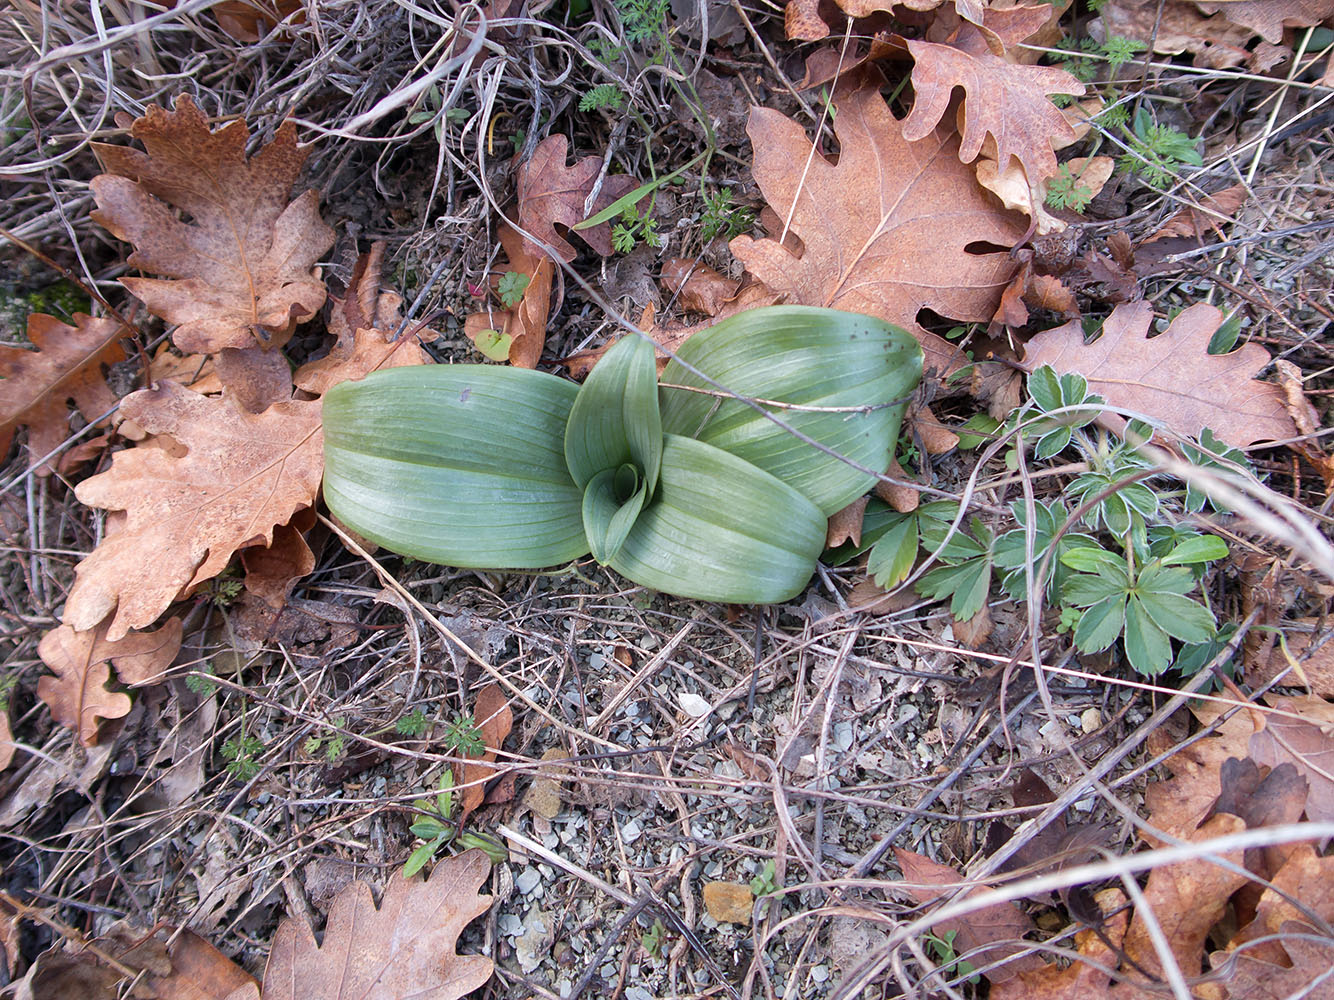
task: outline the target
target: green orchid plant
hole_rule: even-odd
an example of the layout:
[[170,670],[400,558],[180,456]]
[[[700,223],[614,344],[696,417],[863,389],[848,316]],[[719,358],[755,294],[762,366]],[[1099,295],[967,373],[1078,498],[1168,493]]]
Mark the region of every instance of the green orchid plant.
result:
[[582,386],[537,371],[471,364],[396,368],[337,386],[324,397],[325,499],[331,511],[353,530],[394,552],[456,568],[541,570],[587,556],[645,587],[683,597],[733,603],[771,603],[789,600],[806,587],[823,546],[828,516],[865,493],[888,466],[909,396],[920,380],[923,354],[910,334],[869,316],[813,307],[775,306],[744,312],[689,338],[658,380],[653,344],[641,335],[625,336],[604,355]]

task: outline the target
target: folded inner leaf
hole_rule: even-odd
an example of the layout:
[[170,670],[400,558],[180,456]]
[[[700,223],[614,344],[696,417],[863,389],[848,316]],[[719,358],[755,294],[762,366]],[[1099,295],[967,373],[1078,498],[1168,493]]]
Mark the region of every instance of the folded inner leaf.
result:
[[809,580],[824,542],[827,518],[812,502],[777,478],[721,449],[681,436],[665,434],[658,494],[642,511],[610,565],[636,583],[678,596],[737,603],[769,603],[787,600],[799,593]]

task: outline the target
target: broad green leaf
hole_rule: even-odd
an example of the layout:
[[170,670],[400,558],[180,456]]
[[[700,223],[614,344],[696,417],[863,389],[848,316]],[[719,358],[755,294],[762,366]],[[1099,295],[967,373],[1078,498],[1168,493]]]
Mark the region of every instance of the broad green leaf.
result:
[[1167,566],[1203,563],[1227,557],[1229,550],[1224,540],[1214,535],[1198,535],[1184,540],[1175,546],[1169,554],[1162,559],[1162,565]]
[[1133,668],[1142,675],[1151,676],[1159,674],[1171,664],[1171,645],[1167,635],[1152,619],[1138,599],[1131,598],[1126,608],[1124,646],[1127,659]]
[[867,570],[879,587],[891,587],[903,581],[910,573],[917,556],[918,546],[917,518],[911,514],[898,514],[899,521],[884,532],[872,549],[868,558]]
[[1136,590],[1145,593],[1157,593],[1183,595],[1194,589],[1196,585],[1195,577],[1189,569],[1182,567],[1167,567],[1157,560],[1150,560],[1142,568],[1136,582]]
[[1152,620],[1167,634],[1188,643],[1204,643],[1213,637],[1216,625],[1212,614],[1201,604],[1189,598],[1175,594],[1157,593],[1141,593],[1132,599],[1138,601]]
[[991,440],[1002,426],[1001,422],[985,413],[978,413],[971,417],[960,426],[954,429],[959,438],[958,448],[965,450],[972,450]]
[[965,533],[960,526],[951,533],[950,528],[958,512],[958,505],[951,501],[937,501],[921,506],[917,512],[920,537],[923,550],[934,555],[947,566],[985,555],[990,549],[990,537],[975,519],[972,524],[973,531],[983,538],[981,542]]
[[598,473],[632,462],[639,466],[651,498],[657,481],[662,447],[662,427],[657,388],[655,352],[652,343],[642,336],[632,335],[623,338],[611,347],[594,368],[579,391],[571,412],[564,440],[565,455],[570,474],[582,489]]
[[1126,599],[1122,593],[1097,602],[1090,606],[1083,612],[1073,637],[1076,646],[1083,652],[1098,652],[1106,649],[1112,645],[1125,628]]
[[811,499],[827,516],[844,507],[874,485],[874,478],[794,437],[742,401],[718,397],[716,387],[685,368],[690,365],[730,391],[754,399],[810,407],[880,406],[868,412],[815,412],[775,406],[767,408],[775,417],[836,453],[880,474],[888,467],[909,396],[921,378],[922,350],[909,334],[879,320],[859,314],[804,306],[776,306],[746,311],[692,336],[682,345],[662,376],[662,429],[719,447],[774,475]]
[[[582,511],[585,530],[593,557],[601,564],[607,564],[619,551],[647,499],[647,487],[635,468],[627,463],[619,469],[607,469],[593,477],[585,489]],[[630,481],[626,482],[628,472]]]
[[1112,576],[1123,589],[1128,585],[1125,558],[1099,547],[1079,546],[1061,554],[1061,560],[1063,564],[1082,573],[1094,573]]
[[374,373],[361,381],[338,384],[324,398],[325,471],[324,494],[330,510],[354,531],[391,550],[423,560],[466,568],[542,568],[566,562],[588,553],[581,511],[582,495],[565,466],[564,431],[577,390],[574,385],[556,377],[528,370],[485,366],[459,365],[402,368]]
[[646,587],[684,597],[732,603],[775,603],[795,597],[808,583],[824,541],[827,517],[800,493],[771,475],[725,451],[691,439],[669,434],[664,437],[659,488],[654,500],[645,507],[610,565],[624,576]]

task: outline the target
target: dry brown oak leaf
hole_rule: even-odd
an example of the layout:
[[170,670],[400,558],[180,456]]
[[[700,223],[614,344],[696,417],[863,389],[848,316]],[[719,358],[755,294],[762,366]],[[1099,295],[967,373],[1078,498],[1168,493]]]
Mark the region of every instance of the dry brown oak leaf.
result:
[[[625,174],[604,176],[598,194],[589,210],[585,212],[585,203],[602,171],[602,157],[592,155],[577,159],[572,166],[566,166],[567,141],[564,135],[555,134],[537,144],[531,159],[520,167],[517,180],[518,222],[523,229],[555,250],[560,259],[567,263],[574,259],[577,250],[555,230],[555,226],[572,227],[608,207],[612,203],[638,186],[634,178]],[[578,231],[578,235],[601,256],[610,256],[613,252],[610,221]],[[531,240],[524,239],[524,254],[540,257],[545,251]]]
[[[1272,360],[1265,348],[1249,343],[1223,356],[1206,353],[1211,338],[1223,321],[1221,310],[1206,304],[1196,304],[1182,311],[1162,334],[1148,338],[1153,319],[1153,308],[1145,302],[1118,305],[1104,322],[1100,338],[1085,345],[1082,324],[1077,320],[1038,334],[1025,345],[1023,367],[1030,372],[1049,364],[1058,373],[1077,372],[1087,379],[1090,392],[1102,395],[1111,406],[1154,418],[1181,435],[1197,436],[1207,426],[1224,442],[1242,449],[1262,440],[1280,440],[1297,436],[1296,426],[1285,405],[1282,388],[1253,378]],[[1123,419],[1107,413],[1100,421],[1115,431],[1125,428]]]
[[1196,5],[1207,14],[1220,14],[1229,22],[1249,28],[1268,42],[1278,44],[1282,42],[1284,28],[1310,27],[1334,16],[1334,0],[1214,0],[1214,2],[1201,2]]
[[915,97],[909,114],[902,124],[902,136],[910,142],[928,138],[946,114],[955,88],[962,88],[965,96],[959,112],[961,138],[959,157],[970,164],[982,154],[984,139],[990,135],[996,144],[997,162],[1004,167],[1013,156],[1023,167],[1031,187],[1058,173],[1055,150],[1076,140],[1076,132],[1063,113],[1048,99],[1047,94],[1084,95],[1085,87],[1071,74],[1058,68],[1014,63],[993,53],[981,29],[965,21],[951,45],[913,39],[906,42],[915,62],[911,78]]
[[[125,360],[126,355],[118,342],[124,326],[117,320],[74,313],[74,326],[69,326],[49,315],[34,313],[28,317],[27,338],[37,350],[5,345],[0,346],[0,455],[7,451],[17,426],[27,425],[30,467],[61,445],[70,434],[67,400],[72,400],[87,421],[109,422],[107,414],[119,401],[103,378],[102,366]],[[48,475],[53,471],[50,462],[40,464],[37,474]]]
[[978,185],[973,169],[958,160],[959,137],[940,130],[917,142],[909,142],[875,86],[865,86],[835,98],[839,158],[835,164],[816,152],[800,125],[772,109],[752,108],[748,129],[754,150],[753,173],[767,201],[778,215],[805,244],[798,258],[774,238],[735,237],[729,247],[753,275],[789,303],[836,308],[875,316],[909,330],[923,345],[927,368],[940,376],[961,368],[966,359],[956,346],[919,326],[916,315],[924,307],[955,320],[988,322],[1018,265],[1005,251],[974,247],[1012,247],[1027,228],[1019,216],[1004,210]]
[[492,330],[511,338],[508,354],[509,363],[515,367],[535,368],[540,360],[545,341],[545,331],[552,304],[551,300],[555,266],[552,258],[540,252],[530,252],[529,243],[510,227],[502,225],[498,235],[508,257],[508,269],[524,275],[529,279],[519,301],[513,309],[489,308],[466,317],[464,328],[465,335],[475,341],[482,332]]
[[91,217],[119,238],[135,244],[128,264],[164,278],[123,278],[123,283],[157,315],[178,326],[172,340],[185,353],[215,353],[223,348],[276,347],[286,341],[296,323],[310,318],[323,304],[326,292],[316,263],[333,244],[334,232],[319,218],[317,193],[312,190],[288,200],[309,151],[296,143],[294,124],[285,121],[270,142],[248,161],[244,153],[249,131],[241,120],[211,132],[203,113],[183,94],[171,113],[153,105],[131,127],[131,135],[143,142],[146,151],[97,143],[94,148],[106,172],[90,182],[98,207]]
[[[275,934],[263,981],[262,1000],[444,1000],[457,1000],[486,983],[493,971],[493,961],[481,955],[460,955],[455,952],[458,937],[466,925],[489,908],[492,898],[476,893],[491,867],[486,855],[478,849],[438,862],[428,880],[406,880],[397,872],[391,878],[377,910],[368,884],[356,880],[342,890],[331,906],[321,946],[298,921],[284,920]],[[227,1000],[257,1000],[262,995],[252,985],[234,991]]]
[[[994,962],[1000,963],[984,972],[992,985],[1003,983],[1022,973],[1040,969],[1044,963],[1035,954],[1021,954],[1027,947],[1021,938],[1034,927],[1032,920],[1013,903],[1003,902],[979,908],[957,918],[950,923],[933,925],[932,931],[939,937],[947,937],[950,931],[956,932],[953,942],[957,954],[969,954],[969,961],[979,968]],[[953,893],[965,881],[956,870],[912,851],[894,848],[905,882],[901,887],[920,903],[925,904]],[[988,886],[980,885],[962,898],[984,891]]]
[[491,683],[479,693],[475,702],[473,720],[486,749],[464,765],[463,772],[460,823],[485,800],[487,783],[497,769],[489,763],[495,761],[504,740],[510,732],[513,724],[513,714],[504,691],[498,683]]
[[272,542],[274,526],[288,523],[295,512],[314,503],[322,472],[321,402],[296,400],[277,403],[257,415],[243,410],[228,397],[205,397],[167,381],[157,388],[133,393],[122,402],[122,412],[145,430],[177,444],[177,450],[142,445],[115,454],[110,469],[79,484],[75,494],[84,505],[125,513],[117,529],[75,568],[77,578],[67,598],[64,622],[77,630],[88,630],[114,612],[107,636],[113,640],[153,622],[178,596],[222,571],[239,548]]
[[49,707],[54,720],[76,731],[85,747],[96,743],[98,718],[113,719],[123,717],[131,709],[131,699],[123,693],[110,691],[105,687],[110,679],[110,666],[114,664],[120,681],[134,687],[157,682],[173,660],[181,645],[182,627],[180,619],[172,618],[157,631],[131,634],[113,640],[108,638],[105,623],[87,631],[78,631],[65,624],[44,635],[38,647],[39,656],[55,675],[39,678],[37,694]]
[[[1236,966],[1226,984],[1232,1000],[1290,1000],[1296,996],[1305,1000],[1334,1000],[1334,976],[1329,975],[1334,966],[1334,940],[1310,925],[1296,921],[1287,921],[1278,930],[1283,954],[1282,961],[1274,963],[1259,960],[1249,951],[1236,956]],[[1225,967],[1229,957],[1227,953],[1219,952],[1213,955],[1215,967]]]

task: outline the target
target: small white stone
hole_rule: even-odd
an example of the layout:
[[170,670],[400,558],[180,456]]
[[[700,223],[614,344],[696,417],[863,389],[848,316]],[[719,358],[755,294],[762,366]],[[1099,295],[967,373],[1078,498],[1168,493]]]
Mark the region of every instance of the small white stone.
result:
[[631,844],[640,837],[642,830],[639,824],[636,820],[630,820],[621,826],[620,833],[622,842],[627,845]]
[[683,711],[694,718],[701,718],[712,711],[712,704],[706,699],[697,694],[690,692],[681,692],[677,699]]
[[829,978],[829,969],[823,965],[816,965],[810,969],[811,978],[818,983],[823,983]]

